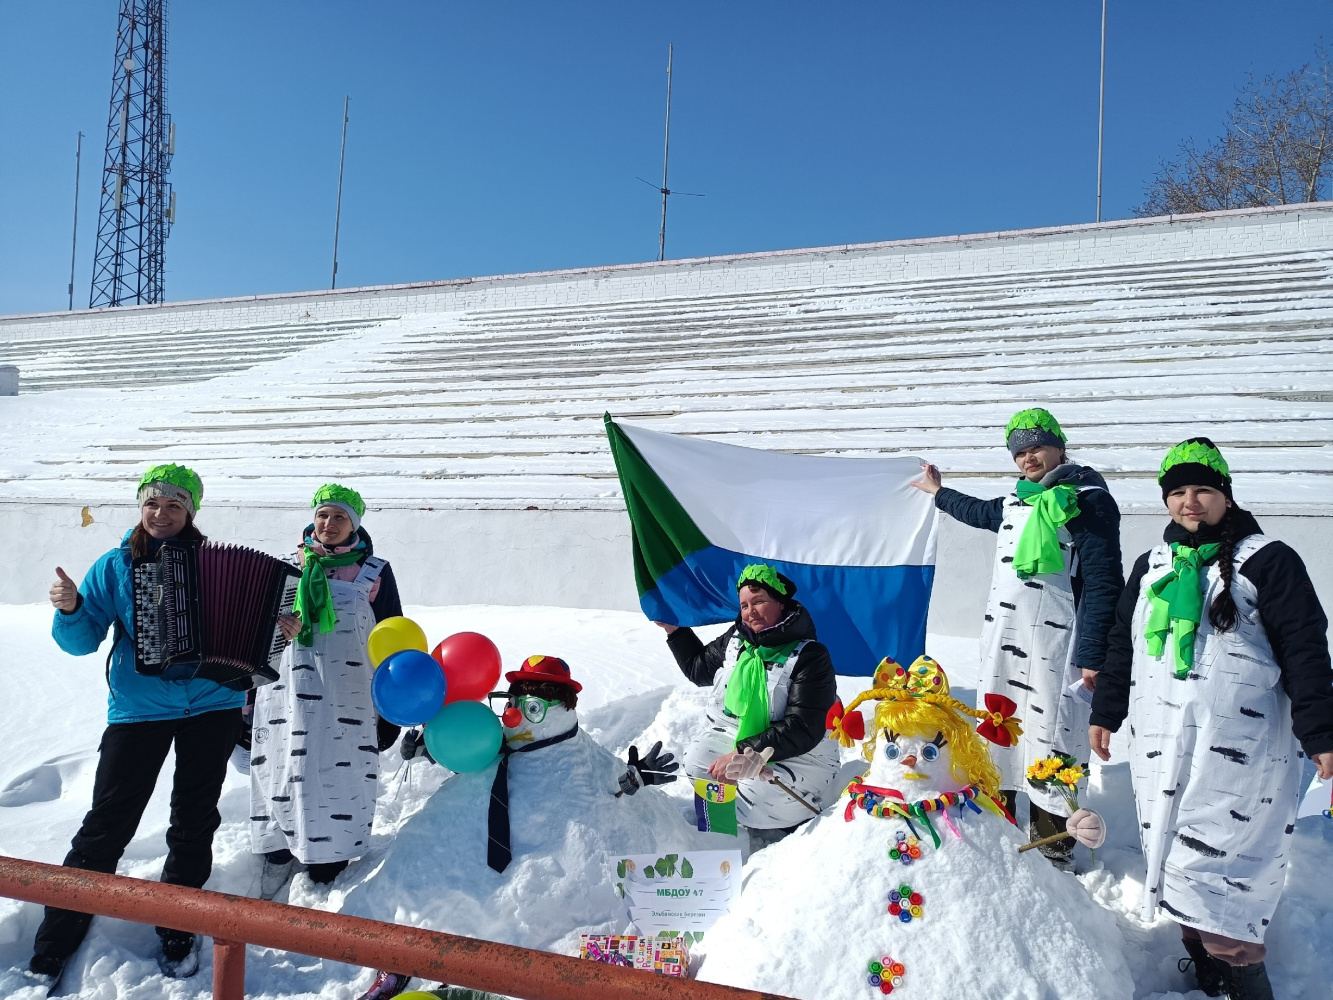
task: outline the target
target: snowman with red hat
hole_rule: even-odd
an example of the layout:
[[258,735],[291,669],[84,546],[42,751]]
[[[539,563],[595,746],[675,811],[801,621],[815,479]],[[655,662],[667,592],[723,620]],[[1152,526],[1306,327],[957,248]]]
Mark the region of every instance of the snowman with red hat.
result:
[[[581,934],[623,933],[626,926],[625,906],[614,890],[614,869],[607,859],[633,854],[733,848],[734,837],[699,832],[685,817],[676,801],[652,786],[675,780],[676,762],[656,745],[642,757],[631,747],[629,765],[596,742],[578,725],[577,702],[581,688],[564,659],[536,654],[505,675],[510,687],[491,696],[505,701],[500,717],[504,740],[498,761],[483,770],[450,776],[384,847],[383,859],[372,875],[348,891],[342,912],[545,950],[577,954]],[[362,1000],[387,1000],[407,988],[408,977],[382,972]]]

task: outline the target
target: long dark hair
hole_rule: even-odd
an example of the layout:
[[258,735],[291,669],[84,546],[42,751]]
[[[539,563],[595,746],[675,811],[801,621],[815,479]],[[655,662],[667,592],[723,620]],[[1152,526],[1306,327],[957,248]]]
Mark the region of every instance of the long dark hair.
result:
[[[132,558],[137,559],[143,558],[149,554],[152,537],[143,526],[142,517],[130,536],[129,543]],[[187,513],[186,524],[175,537],[178,539],[204,541],[205,537],[194,524],[192,515]]]
[[1239,526],[1238,508],[1233,505],[1227,511],[1220,525],[1222,530],[1218,555],[1218,566],[1222,586],[1209,607],[1209,621],[1216,632],[1227,632],[1235,628],[1238,618],[1238,611],[1231,588],[1234,577],[1234,556]]

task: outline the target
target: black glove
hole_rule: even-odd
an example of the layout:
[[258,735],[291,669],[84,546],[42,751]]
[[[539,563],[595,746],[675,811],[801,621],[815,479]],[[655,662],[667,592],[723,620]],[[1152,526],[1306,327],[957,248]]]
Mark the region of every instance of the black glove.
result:
[[661,753],[662,745],[661,741],[657,741],[643,758],[639,757],[637,746],[630,746],[627,760],[628,770],[619,780],[619,786],[622,794],[631,795],[635,794],[639,788],[645,785],[663,784],[677,780],[678,775],[674,773],[680,767],[671,753]]
[[400,746],[400,752],[404,761],[409,761],[418,756],[433,761],[425,745],[424,735],[421,729],[411,728],[404,733]]

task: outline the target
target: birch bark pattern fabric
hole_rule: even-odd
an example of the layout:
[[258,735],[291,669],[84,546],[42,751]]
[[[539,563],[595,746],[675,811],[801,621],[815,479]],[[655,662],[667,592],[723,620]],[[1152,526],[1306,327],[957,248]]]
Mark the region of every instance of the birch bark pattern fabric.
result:
[[[686,754],[683,764],[685,773],[691,780],[708,776],[707,768],[718,756],[736,749],[739,720],[725,711],[726,690],[741,651],[741,639],[734,636],[728,645],[724,666],[716,672],[712,686],[707,730]],[[819,810],[836,796],[835,784],[839,763],[837,744],[824,738],[811,750],[798,756],[769,763],[781,780]],[[812,813],[777,786],[759,779],[738,781],[736,805],[739,825],[756,829],[782,829],[811,819]],[[770,722],[782,719],[786,714],[790,679],[805,642],[796,643],[786,660],[767,669],[767,686]]]
[[1002,788],[1022,790],[1043,810],[1065,817],[1070,811],[1060,794],[1031,787],[1025,780],[1026,766],[1059,750],[1085,763],[1090,753],[1087,735],[1090,704],[1068,690],[1082,676],[1072,660],[1077,643],[1076,609],[1071,579],[1074,558],[1071,535],[1064,525],[1055,530],[1064,564],[1062,571],[1021,579],[1012,564],[1019,540],[1034,510],[1015,493],[1005,498],[1003,521],[997,535],[996,560],[981,641],[981,669],[978,681],[978,704],[988,692],[1013,699],[1024,733],[1012,748],[993,747],[991,753],[1003,775]]
[[747,563],[764,562],[794,581],[840,674],[870,676],[884,655],[909,663],[924,651],[926,621],[935,564],[935,512],[931,498],[908,484],[920,474],[919,459],[872,459],[790,455],[666,434],[612,421],[608,414],[605,424],[631,523],[634,567],[641,607],[650,620],[690,627],[732,620],[736,613],[736,579]]
[[1143,908],[1144,920],[1153,920],[1158,905],[1177,922],[1238,940],[1261,942],[1283,889],[1299,792],[1301,758],[1291,722],[1291,706],[1258,611],[1255,586],[1239,572],[1244,562],[1272,540],[1252,534],[1236,545],[1232,591],[1239,612],[1236,629],[1220,634],[1213,630],[1206,610],[1223,584],[1215,561],[1204,575],[1203,613],[1195,636],[1193,665],[1185,679],[1177,678],[1169,657],[1150,655],[1145,634],[1151,585],[1172,571],[1172,552],[1164,543],[1152,549],[1135,612],[1133,678],[1129,710],[1131,771],[1147,872]]
[[365,647],[375,623],[369,595],[386,562],[369,556],[353,581],[327,580],[338,621],[332,633],[314,633],[312,646],[290,643],[283,657],[280,681],[258,689],[255,705],[251,768],[251,848],[256,854],[287,848],[304,864],[352,859],[363,855],[369,842],[378,787],[379,764],[375,713],[371,698],[372,670]]

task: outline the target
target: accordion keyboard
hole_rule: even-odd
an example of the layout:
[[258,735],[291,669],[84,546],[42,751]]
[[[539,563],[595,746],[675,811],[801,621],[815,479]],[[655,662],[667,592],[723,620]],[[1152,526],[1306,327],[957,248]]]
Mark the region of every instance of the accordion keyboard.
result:
[[160,613],[161,599],[158,565],[154,562],[138,565],[134,570],[134,595],[135,641],[136,651],[140,659],[147,664],[161,664],[163,657],[163,619]]
[[[291,615],[294,606],[300,579],[299,575],[283,577],[282,594],[279,605],[279,615]],[[269,651],[269,666],[276,672],[279,668],[283,653],[288,644],[288,640],[283,634],[280,627],[275,625],[274,632]]]

